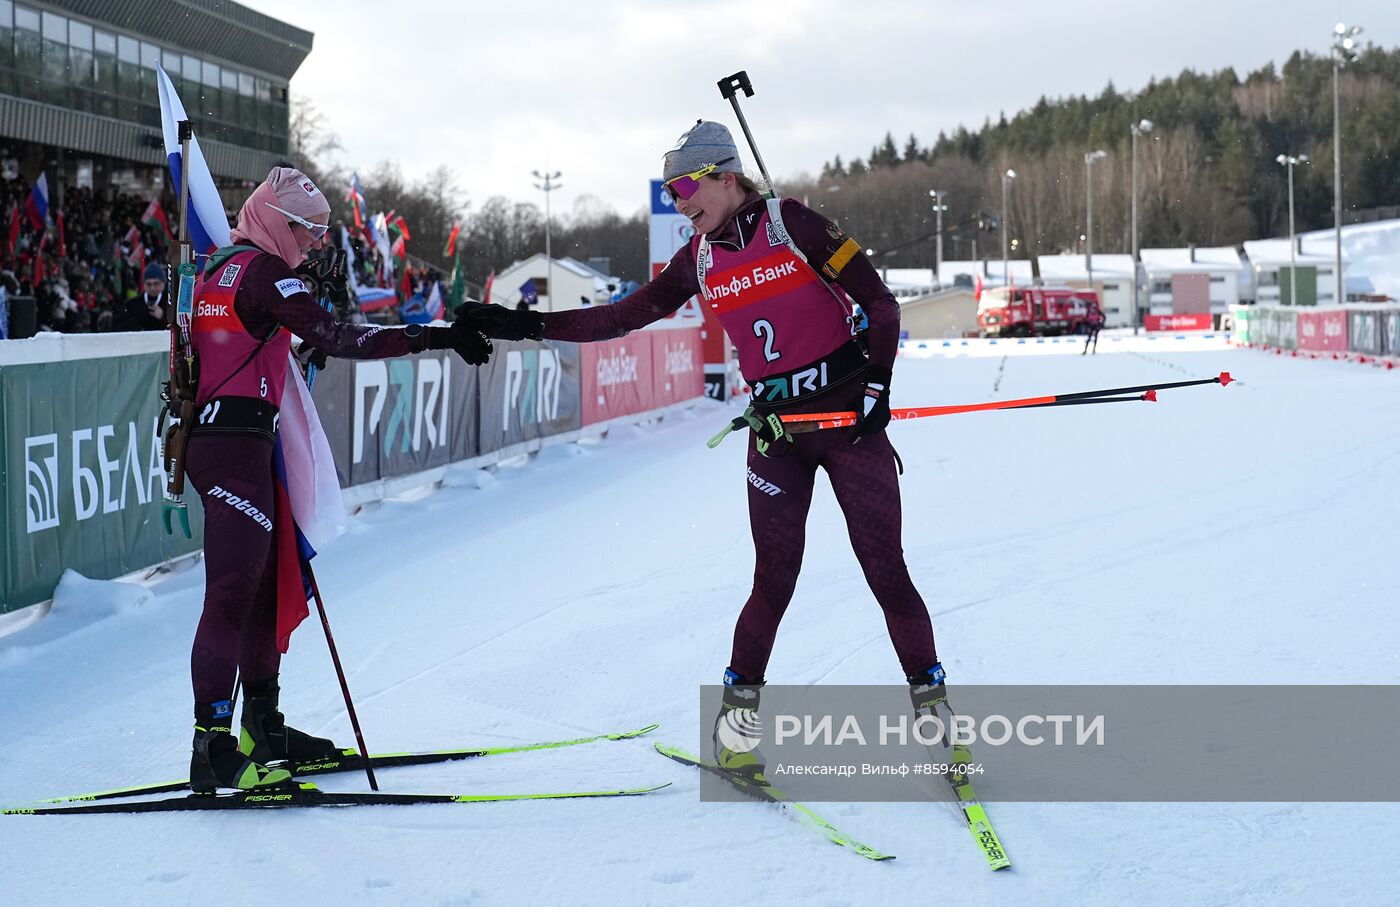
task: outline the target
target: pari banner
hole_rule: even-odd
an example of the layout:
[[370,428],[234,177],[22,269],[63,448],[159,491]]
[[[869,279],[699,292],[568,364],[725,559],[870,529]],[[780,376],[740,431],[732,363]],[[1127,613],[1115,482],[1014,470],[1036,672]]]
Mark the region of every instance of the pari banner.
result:
[[3,414],[5,467],[0,478],[5,506],[3,533],[4,562],[0,566],[0,613],[49,599],[63,571],[69,567],[88,577],[111,578],[197,550],[202,544],[202,512],[197,491],[187,483],[186,496],[194,539],[167,535],[162,524],[162,502],[166,480],[162,460],[163,409],[156,393],[167,367],[164,353],[141,354],[0,367],[0,410]]
[[405,475],[580,428],[579,348],[578,344],[496,341],[496,352],[486,366],[470,367],[449,351],[432,351],[392,360],[336,361],[318,375],[314,394],[319,414],[332,447],[342,488]]

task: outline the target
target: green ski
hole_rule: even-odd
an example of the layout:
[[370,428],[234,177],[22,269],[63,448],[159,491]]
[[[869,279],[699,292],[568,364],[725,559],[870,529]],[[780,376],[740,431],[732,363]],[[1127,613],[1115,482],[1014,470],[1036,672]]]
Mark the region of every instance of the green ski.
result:
[[690,754],[678,748],[657,742],[654,747],[658,753],[679,763],[692,766],[726,780],[743,793],[791,812],[801,824],[814,830],[833,843],[846,848],[861,856],[874,861],[893,860],[895,855],[882,853],[850,837],[806,806],[788,798],[779,790],[763,783],[756,783],[746,778],[724,770],[716,763]]
[[377,805],[464,804],[532,800],[601,798],[644,795],[669,786],[669,782],[658,786],[608,790],[543,793],[487,794],[409,794],[358,792],[324,792],[311,783],[256,791],[182,796],[151,801],[126,800],[119,802],[91,803],[63,806],[41,806],[0,810],[0,815],[50,815],[259,809],[368,806]]
[[[563,748],[607,740],[612,741],[636,738],[654,731],[660,725],[652,724],[632,731],[564,740],[483,748],[452,749],[415,753],[376,754],[371,756],[370,763],[373,769],[402,766],[432,764],[482,757]],[[43,799],[43,803],[87,802],[188,790],[188,780],[180,780]],[[304,762],[285,767],[297,777],[363,770],[364,760],[354,749],[346,749],[336,756],[312,762]]]

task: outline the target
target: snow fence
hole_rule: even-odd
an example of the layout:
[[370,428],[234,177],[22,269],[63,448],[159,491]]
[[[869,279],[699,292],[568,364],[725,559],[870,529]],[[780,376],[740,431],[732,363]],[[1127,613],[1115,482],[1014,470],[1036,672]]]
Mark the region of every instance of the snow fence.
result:
[[1232,306],[1233,340],[1238,345],[1268,349],[1322,354],[1368,361],[1379,358],[1400,357],[1400,304],[1355,304],[1339,307]]
[[[0,528],[0,615],[48,600],[65,568],[92,578],[112,579],[197,551],[202,546],[202,517],[197,494],[188,489],[194,539],[165,535],[160,508],[166,481],[161,459],[163,412],[157,393],[166,376],[168,336],[163,332],[106,335],[50,335],[0,342],[0,423],[3,427],[5,467],[0,482],[6,513]],[[699,327],[642,331],[604,343],[497,342],[490,364],[474,369],[448,351],[431,351],[400,359],[363,361],[334,360],[317,376],[313,393],[347,500],[362,501],[379,496],[388,480],[403,479],[466,460],[483,464],[578,437],[582,430],[694,400],[705,395]]]

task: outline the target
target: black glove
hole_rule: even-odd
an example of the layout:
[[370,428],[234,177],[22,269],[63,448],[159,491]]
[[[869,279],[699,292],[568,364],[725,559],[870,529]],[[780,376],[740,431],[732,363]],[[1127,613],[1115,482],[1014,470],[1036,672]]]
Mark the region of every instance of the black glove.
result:
[[850,433],[850,444],[858,443],[861,439],[884,431],[891,419],[889,396],[891,369],[882,366],[868,365],[863,398],[857,409],[856,422]]
[[467,364],[478,366],[485,364],[493,351],[492,343],[480,332],[463,320],[458,320],[449,327],[430,327],[425,329],[428,349],[453,349]]
[[773,458],[788,453],[794,445],[793,436],[788,432],[779,416],[775,413],[760,413],[751,405],[743,415],[734,420],[734,427],[738,428],[747,423],[754,433],[757,451],[764,457]]
[[328,256],[309,259],[296,268],[296,272],[306,285],[313,299],[319,302],[324,298],[330,299],[334,304],[344,304],[348,299],[346,260],[344,251],[336,248]]
[[542,315],[532,311],[517,311],[494,304],[484,304],[472,302],[458,306],[454,311],[459,323],[467,321],[474,329],[487,337],[514,341],[543,339],[544,327]]
[[306,374],[309,366],[314,366],[318,371],[326,369],[327,364],[327,353],[313,346],[307,341],[302,341],[297,348],[296,355],[304,376]]

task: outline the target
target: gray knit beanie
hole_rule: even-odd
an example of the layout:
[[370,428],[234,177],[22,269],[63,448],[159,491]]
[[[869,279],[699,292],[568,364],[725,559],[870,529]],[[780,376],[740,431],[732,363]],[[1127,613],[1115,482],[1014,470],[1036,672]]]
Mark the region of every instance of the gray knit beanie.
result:
[[715,173],[731,172],[743,174],[743,168],[736,145],[728,129],[718,122],[698,120],[696,124],[681,136],[675,145],[664,157],[663,180],[669,180],[675,177],[696,171],[711,164],[717,164]]

